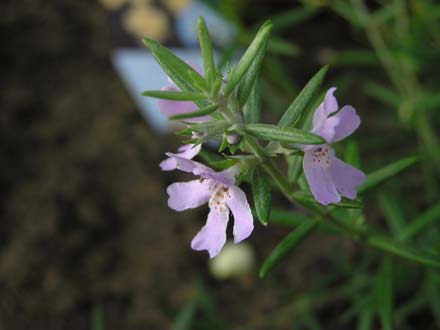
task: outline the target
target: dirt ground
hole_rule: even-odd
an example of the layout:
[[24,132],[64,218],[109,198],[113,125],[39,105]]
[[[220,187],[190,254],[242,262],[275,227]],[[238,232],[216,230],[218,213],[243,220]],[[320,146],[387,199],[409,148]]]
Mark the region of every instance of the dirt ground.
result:
[[[196,281],[201,278],[212,295],[215,305],[227,324],[245,324],[282,306],[287,286],[291,291],[300,290],[328,267],[327,260],[320,251],[336,246],[329,239],[307,242],[274,274],[281,284],[274,285],[274,278],[264,281],[257,279],[257,272],[244,281],[216,282],[207,271],[207,254],[192,251],[188,244],[205,220],[206,209],[177,214],[166,207],[166,185],[179,178],[178,173],[162,173],[158,166],[164,152],[175,148],[179,140],[154,135],[144,122],[109,61],[111,42],[106,14],[99,4],[86,1],[35,1],[4,1],[0,6],[2,14],[1,62],[0,167],[0,291],[0,329],[12,330],[27,329],[66,330],[89,329],[96,307],[102,310],[106,329],[168,329],[176,312],[192,294]],[[258,225],[250,241],[256,249],[259,263],[289,230],[284,228],[271,228],[269,237],[267,230]]]

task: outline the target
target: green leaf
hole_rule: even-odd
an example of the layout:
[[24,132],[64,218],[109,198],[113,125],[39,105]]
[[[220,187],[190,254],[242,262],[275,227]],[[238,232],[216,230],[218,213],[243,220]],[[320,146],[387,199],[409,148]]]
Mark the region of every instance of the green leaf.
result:
[[283,142],[297,144],[324,144],[326,141],[319,136],[306,131],[294,128],[287,127],[283,128],[274,125],[262,124],[249,124],[245,126],[245,131],[250,134],[259,138],[266,140]]
[[203,61],[205,74],[208,82],[208,85],[211,86],[214,80],[216,70],[215,66],[213,49],[212,42],[210,35],[205,22],[202,17],[198,17],[198,21],[197,28],[200,44]]
[[358,168],[362,166],[361,165],[360,154],[358,145],[355,140],[350,140],[347,144],[345,149],[344,158],[345,162]]
[[367,307],[363,309],[363,310],[359,315],[357,327],[357,330],[372,330],[373,328],[373,321],[374,315],[373,310],[371,307]]
[[[313,195],[299,191],[292,194],[293,198],[300,202],[308,204],[322,206],[321,204],[317,202]],[[362,208],[362,203],[358,200],[350,200],[342,197],[341,202],[329,205],[342,208],[350,208],[357,209]]]
[[313,99],[315,95],[323,81],[328,70],[328,66],[324,66],[314,75],[295,99],[288,108],[280,120],[277,126],[283,127],[287,127],[292,126],[297,123],[301,116]]
[[206,90],[206,83],[203,77],[184,61],[179,58],[166,48],[156,41],[147,38],[143,40],[144,44],[150,49],[155,59],[170,78],[182,91],[190,92]]
[[[292,227],[296,227],[300,225],[305,222],[315,221],[312,218],[308,217],[301,213],[293,211],[287,211],[275,208],[271,208],[270,215],[268,221],[269,224],[275,224]],[[323,221],[319,223],[319,230],[324,232],[328,234],[339,234],[342,232],[337,228],[332,223]]]
[[287,155],[286,158],[288,166],[288,169],[287,174],[289,182],[293,183],[294,182],[298,179],[300,172],[301,174],[302,164],[302,157],[297,155]]
[[91,329],[94,330],[104,330],[104,314],[103,309],[101,305],[95,305],[93,309],[92,316]]
[[392,260],[390,257],[386,257],[383,261],[375,282],[375,292],[376,304],[377,312],[379,316],[381,324],[381,329],[386,330],[392,330],[393,309],[393,269]]
[[266,21],[262,26],[255,37],[251,44],[246,51],[238,63],[234,68],[231,73],[227,84],[224,91],[225,95],[229,95],[234,89],[253,62],[261,48],[266,44],[272,25],[270,21]]
[[172,116],[169,117],[170,120],[179,120],[191,118],[199,117],[211,114],[212,113],[217,110],[218,106],[216,103],[215,105],[211,105],[193,112],[180,114]]
[[243,106],[246,102],[251,92],[256,80],[258,78],[261,67],[262,61],[265,54],[267,41],[260,48],[251,64],[241,80],[238,88],[237,95],[240,105]]
[[309,18],[319,12],[317,9],[319,7],[309,6],[305,6],[297,8],[282,13],[276,16],[272,17],[273,27],[274,25],[274,31],[280,31],[284,29],[289,28],[293,25],[297,24]]
[[251,93],[246,103],[243,108],[243,111],[244,121],[246,124],[259,122],[260,118],[260,88],[259,79],[256,79],[253,86]]
[[153,97],[155,98],[171,100],[176,101],[191,101],[204,100],[207,98],[205,94],[201,93],[190,92],[174,91],[160,91],[153,90],[149,91],[145,91],[141,94],[144,96]]
[[390,107],[394,108],[399,106],[401,102],[399,94],[393,90],[388,86],[378,83],[374,81],[368,81],[363,85],[363,89],[366,94]]
[[212,162],[209,162],[209,165],[215,169],[219,171],[224,170],[238,163],[240,161],[236,159],[226,159],[224,160]]
[[292,57],[296,56],[298,55],[300,51],[299,47],[290,41],[287,41],[280,38],[273,37],[268,41],[267,46],[267,50],[270,54],[287,56]]
[[172,324],[171,329],[174,330],[188,330],[192,328],[193,321],[194,321],[197,309],[197,301],[193,298],[184,304],[184,305],[178,313]]
[[440,257],[426,254],[421,254],[415,249],[406,244],[402,244],[394,241],[386,237],[378,236],[372,236],[367,239],[367,243],[371,246],[381,250],[411,261],[419,263],[424,265],[433,267],[440,268]]
[[440,221],[440,201],[431,208],[419,216],[415,219],[403,229],[399,236],[399,239],[404,240],[411,238],[422,230],[427,226],[435,221]]
[[413,157],[408,157],[395,162],[386,166],[367,175],[367,177],[363,185],[358,188],[358,192],[361,193],[371,189],[376,186],[390,178],[396,175],[414,164],[418,161],[418,157],[412,156]]
[[426,295],[428,298],[430,305],[437,327],[440,327],[440,283],[438,279],[438,275],[435,272],[431,271],[427,273],[426,288]]
[[263,225],[267,225],[268,220],[271,208],[271,189],[270,184],[266,175],[259,167],[256,167],[253,172],[252,189],[253,195],[257,216],[260,221]]
[[395,199],[385,193],[381,193],[379,196],[379,201],[382,209],[386,218],[388,224],[394,236],[399,236],[405,227],[405,221],[400,207],[397,203]]
[[309,220],[311,221],[304,222],[300,225],[282,240],[275,248],[270,255],[265,261],[260,269],[260,278],[264,278],[270,270],[286,256],[290,252],[302,242],[305,238],[311,234],[318,225],[318,221],[314,220]]
[[224,132],[230,125],[227,121],[223,120],[213,120],[209,121],[192,124],[190,127],[193,131],[200,133],[204,136],[212,136],[219,135],[223,136]]

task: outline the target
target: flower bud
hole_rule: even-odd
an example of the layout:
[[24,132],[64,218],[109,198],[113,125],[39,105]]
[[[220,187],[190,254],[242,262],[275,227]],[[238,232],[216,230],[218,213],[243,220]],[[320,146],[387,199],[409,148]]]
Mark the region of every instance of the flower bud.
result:
[[211,273],[217,280],[223,280],[233,278],[238,278],[250,273],[255,263],[255,256],[252,247],[246,242],[235,244],[228,242],[217,257],[210,260],[209,267]]
[[227,142],[231,145],[235,145],[236,144],[240,141],[240,136],[238,134],[234,133],[233,134],[227,135],[226,138]]

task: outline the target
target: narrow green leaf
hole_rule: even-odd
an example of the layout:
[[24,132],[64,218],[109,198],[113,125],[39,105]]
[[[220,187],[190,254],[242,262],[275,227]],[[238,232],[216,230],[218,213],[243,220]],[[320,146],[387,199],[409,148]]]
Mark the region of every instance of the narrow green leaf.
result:
[[361,166],[359,147],[356,141],[352,140],[350,140],[347,144],[345,149],[344,158],[345,162],[355,167],[360,168]]
[[396,175],[402,171],[408,168],[414,164],[418,161],[418,157],[412,156],[413,157],[408,157],[395,162],[386,166],[367,175],[367,177],[363,185],[358,188],[358,192],[362,193],[378,185],[388,179]]
[[203,61],[205,73],[209,86],[211,86],[214,80],[216,68],[215,67],[214,56],[212,42],[210,35],[205,22],[202,17],[198,17],[198,21],[197,28],[198,34],[201,50]]
[[227,129],[230,125],[227,121],[223,120],[212,120],[204,122],[203,122],[192,124],[191,124],[190,128],[194,131],[200,133],[205,136],[212,136],[219,135],[223,136],[225,129]]
[[179,58],[166,48],[156,41],[149,39],[143,39],[144,44],[150,49],[155,59],[170,78],[182,90],[187,92],[204,91],[197,86],[207,86],[204,78],[185,62]]
[[265,261],[260,269],[260,273],[259,274],[261,278],[264,278],[271,269],[284,257],[302,242],[307,236],[311,234],[318,225],[318,221],[314,220],[304,222],[283,239],[275,248],[270,255]]
[[293,183],[297,180],[301,172],[302,166],[302,157],[298,155],[287,155],[286,158],[288,166],[288,169],[287,174],[289,182]]
[[379,196],[379,200],[381,207],[384,212],[387,222],[394,236],[399,236],[405,227],[405,222],[403,214],[401,209],[394,198],[382,192]]
[[253,123],[257,123],[260,119],[260,86],[259,79],[255,79],[255,81],[250,95],[246,103],[243,108],[243,112],[244,120],[246,124]]
[[319,70],[310,80],[288,108],[280,120],[277,126],[284,127],[288,127],[294,125],[299,120],[301,116],[313,99],[314,96],[318,90],[323,81],[326,74],[328,70],[328,66],[325,66]]
[[300,52],[300,48],[289,40],[289,41],[284,40],[280,38],[272,37],[269,41],[268,39],[267,47],[267,51],[271,54],[276,55],[280,55],[292,57],[297,56]]
[[414,235],[418,233],[427,226],[435,221],[440,221],[440,201],[431,208],[422,214],[420,215],[404,228],[402,232],[400,233],[399,237],[402,241],[410,238],[414,236]]
[[373,328],[373,320],[374,316],[373,309],[370,307],[366,307],[359,315],[357,327],[357,330],[372,330]]
[[209,166],[210,166],[217,170],[224,170],[238,163],[240,161],[236,159],[226,159],[224,160],[212,162],[209,162]]
[[438,280],[438,276],[435,272],[431,271],[427,273],[426,294],[428,298],[430,307],[436,323],[439,328],[440,326],[440,281]]
[[260,49],[266,44],[272,25],[270,21],[266,21],[262,26],[258,32],[254,39],[238,63],[232,71],[227,84],[224,91],[225,95],[229,95],[234,89],[248,69],[256,57]]
[[378,274],[375,281],[375,300],[376,304],[377,312],[379,316],[381,324],[381,329],[386,330],[392,330],[393,318],[393,278],[393,270],[392,259],[389,257],[385,257],[383,261]]
[[380,63],[377,57],[373,51],[365,49],[354,49],[352,50],[346,50],[334,52],[330,53],[327,57],[327,63],[329,63],[333,66],[371,66],[376,67],[380,65]]
[[[322,206],[321,204],[317,202],[313,195],[299,191],[292,194],[293,198],[300,202],[308,204]],[[350,208],[357,209],[362,208],[362,203],[358,200],[350,200],[342,197],[341,202],[329,205],[342,208]]]
[[274,31],[280,31],[284,29],[288,28],[305,20],[309,18],[318,12],[317,7],[311,6],[306,6],[293,9],[273,17],[272,18],[273,25],[274,27]]
[[367,243],[371,246],[383,251],[387,252],[405,259],[425,265],[433,267],[440,268],[440,257],[426,254],[421,254],[416,250],[406,244],[402,244],[394,241],[386,237],[376,236],[372,236],[367,239]]
[[323,144],[326,142],[320,136],[313,134],[309,132],[294,128],[287,127],[283,128],[274,125],[262,124],[248,124],[245,128],[246,132],[252,135],[265,140],[283,142],[297,144]]
[[153,90],[149,91],[145,91],[141,94],[144,96],[153,97],[155,98],[171,100],[176,101],[191,101],[204,100],[206,99],[206,95],[202,93],[187,92],[177,91],[172,91]]
[[189,330],[193,327],[192,326],[195,316],[197,308],[197,301],[194,299],[192,299],[187,302],[184,305],[177,315],[174,321],[173,322],[171,329],[174,330]]
[[211,105],[193,112],[180,114],[172,116],[169,117],[170,120],[179,120],[191,118],[199,117],[211,114],[212,113],[217,110],[218,106],[216,103],[215,105]]
[[255,83],[255,80],[258,79],[259,74],[261,67],[262,61],[264,57],[266,50],[266,46],[267,42],[265,42],[260,48],[251,64],[241,80],[238,88],[237,95],[240,105],[243,106],[246,102],[250,94]]
[[399,107],[401,100],[399,94],[393,90],[388,86],[378,83],[374,81],[368,81],[363,85],[363,89],[366,94],[390,107]]
[[95,305],[92,312],[92,320],[91,329],[94,330],[104,330],[104,314],[103,309],[101,305]]
[[[271,208],[270,215],[268,221],[269,224],[275,224],[292,227],[296,227],[300,225],[305,222],[313,221],[313,219],[302,214],[298,212],[292,211],[288,211],[275,208]],[[328,234],[339,234],[342,232],[337,228],[332,223],[323,221],[319,223],[319,230],[324,232]]]
[[260,221],[263,225],[267,225],[268,220],[271,208],[271,189],[270,184],[266,175],[259,167],[256,167],[253,172],[252,189],[253,195],[257,216]]

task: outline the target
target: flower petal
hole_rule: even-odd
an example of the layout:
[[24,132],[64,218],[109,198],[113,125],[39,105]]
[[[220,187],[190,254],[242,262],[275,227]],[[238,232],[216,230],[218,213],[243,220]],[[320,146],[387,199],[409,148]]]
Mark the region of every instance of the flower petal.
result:
[[333,95],[336,89],[336,87],[331,87],[326,93],[324,100],[319,106],[315,112],[313,118],[313,128],[317,127],[321,125],[322,125],[323,121],[327,119],[330,114],[336,112],[338,109],[338,104],[336,99]]
[[180,170],[185,172],[192,173],[195,175],[201,175],[207,173],[214,173],[216,172],[212,169],[200,163],[180,156],[176,154],[170,153],[166,153],[167,156],[176,160],[176,168]]
[[335,134],[335,130],[338,125],[340,121],[340,119],[335,116],[333,116],[328,118],[321,122],[321,124],[311,130],[311,132],[320,136],[330,143],[334,138]]
[[234,217],[234,225],[233,229],[234,239],[234,243],[238,243],[247,238],[252,232],[254,227],[253,222],[253,218],[251,210],[245,194],[239,187],[233,185],[229,187],[229,191],[230,197],[227,201],[227,205],[228,205]]
[[310,151],[306,151],[304,155],[303,164],[304,172],[310,187],[312,193],[316,200],[323,205],[327,205],[331,203],[338,203],[341,199],[332,180],[331,176],[327,167],[321,166],[322,162],[313,162],[313,150]]
[[[183,158],[190,159],[194,158],[200,151],[201,149],[201,144],[196,145],[192,144],[187,144],[179,147],[178,150],[179,152],[172,155],[176,155]],[[169,157],[163,161],[159,164],[160,168],[164,171],[168,171],[175,170],[177,167],[177,162],[175,158],[173,157]]]
[[355,109],[351,106],[347,105],[342,108],[333,118],[338,118],[339,122],[334,129],[335,133],[332,142],[336,142],[341,140],[349,136],[359,127],[360,123],[360,118],[357,114]]
[[229,211],[227,207],[224,207],[219,213],[218,209],[212,208],[209,213],[206,224],[198,233],[193,239],[191,243],[192,249],[200,251],[201,250],[207,250],[209,253],[211,259],[217,256],[224,245],[226,241],[226,231],[228,220],[229,215]]
[[366,176],[363,172],[348,164],[335,157],[333,157],[331,161],[331,166],[330,171],[332,178],[337,190],[345,197],[351,199],[356,199],[357,196],[356,187],[360,185],[364,182]]
[[176,169],[177,167],[177,163],[175,159],[173,158],[166,158],[166,159],[162,161],[159,165],[162,171],[171,171]]
[[198,180],[195,180],[187,182],[180,182],[171,184],[167,189],[167,192],[169,196],[168,202],[168,206],[172,209],[178,211],[182,211],[188,209],[195,208],[204,204],[209,201],[209,199],[211,196],[211,192],[209,191],[210,183],[206,181]]

